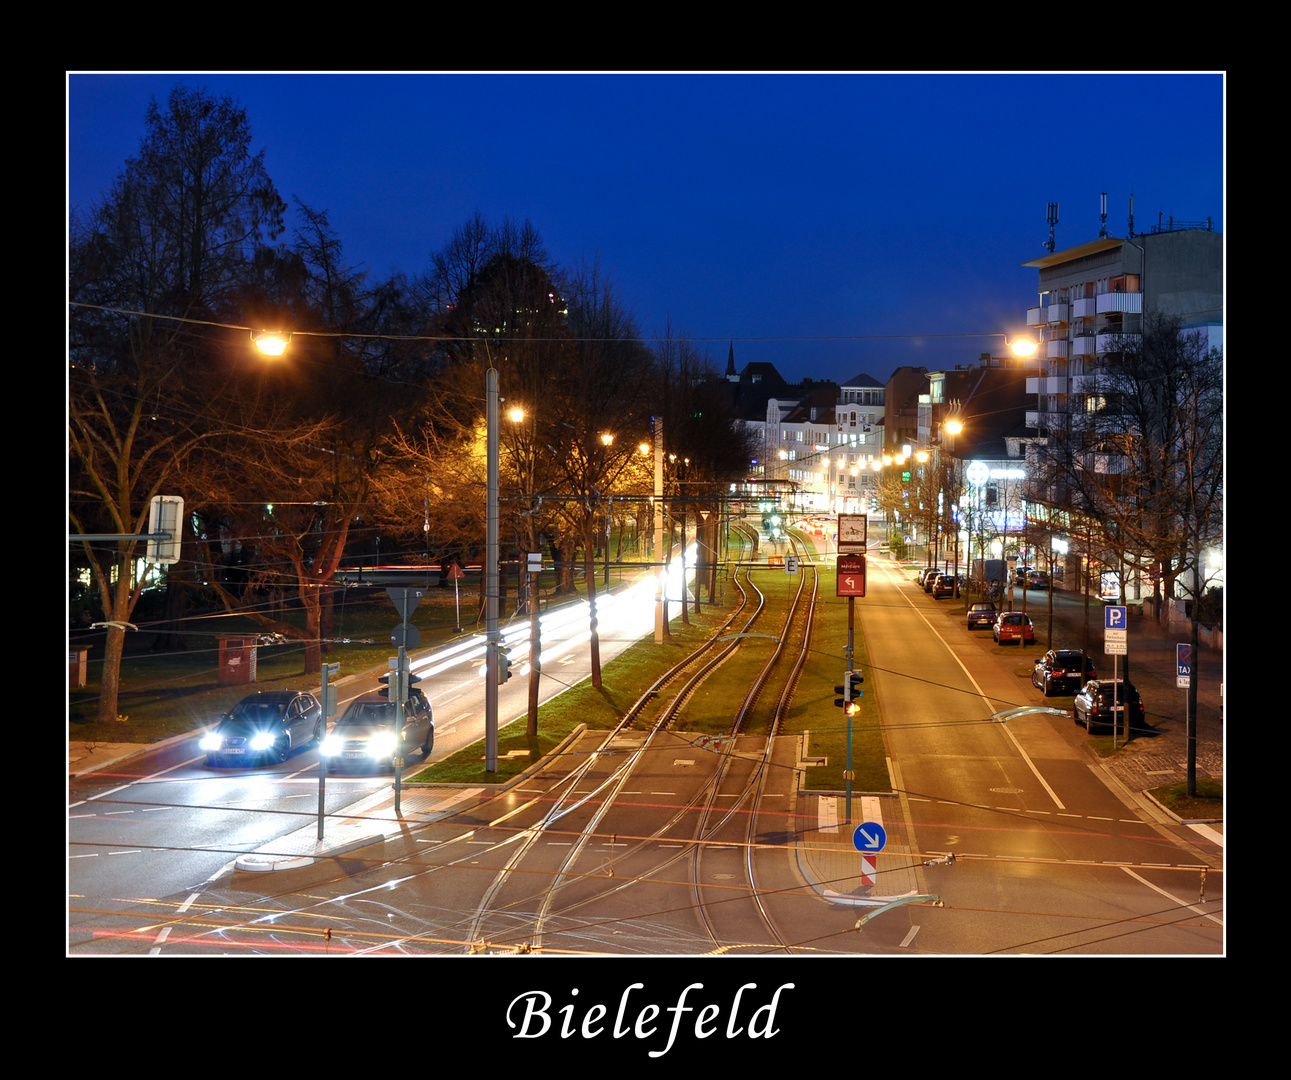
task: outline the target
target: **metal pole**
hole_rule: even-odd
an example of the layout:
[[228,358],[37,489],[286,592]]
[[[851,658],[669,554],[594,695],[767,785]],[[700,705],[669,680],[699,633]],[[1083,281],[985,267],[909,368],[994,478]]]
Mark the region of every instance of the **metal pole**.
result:
[[[396,815],[401,815],[401,783],[403,756],[403,726],[405,714],[404,703],[404,694],[405,680],[409,669],[406,648],[402,640],[398,648],[396,679],[399,692],[391,695],[395,698],[395,727],[396,745],[394,753],[395,793],[394,811]],[[395,689],[396,681],[391,679],[391,690]]]
[[498,391],[497,371],[490,366],[486,375],[487,473],[485,582],[486,644],[485,709],[486,772],[496,772],[498,753],[498,553],[498,484],[499,468]]
[[663,422],[661,417],[654,417],[654,535],[655,557],[659,566],[656,572],[655,643],[662,643],[666,630],[664,617],[663,576],[666,560],[664,553],[663,526]]
[[[848,711],[847,718],[847,733],[845,781],[846,785],[846,823],[850,824],[852,817],[853,738],[852,716]],[[853,656],[854,634],[855,596],[848,596],[848,631],[846,652],[847,656],[847,671],[845,675],[844,700],[850,700],[850,677],[854,667]]]
[[[324,739],[327,735],[327,729],[329,690],[329,677],[339,674],[340,663],[322,665],[321,672],[322,723]],[[320,741],[319,765],[318,818],[317,839],[321,841],[324,837],[326,761],[322,754]]]

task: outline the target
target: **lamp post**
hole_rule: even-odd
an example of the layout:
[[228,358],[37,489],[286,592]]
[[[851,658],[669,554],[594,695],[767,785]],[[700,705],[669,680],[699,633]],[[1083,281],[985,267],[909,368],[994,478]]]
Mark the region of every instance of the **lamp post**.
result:
[[[942,428],[946,437],[942,444],[954,462],[956,436],[963,432],[964,426],[958,415],[959,402],[954,401],[952,414],[943,421]],[[961,494],[957,482],[955,496],[952,504],[951,517],[955,530],[955,573],[957,582],[959,577],[959,524],[956,514],[958,510]],[[970,538],[970,553],[971,551],[971,536]]]

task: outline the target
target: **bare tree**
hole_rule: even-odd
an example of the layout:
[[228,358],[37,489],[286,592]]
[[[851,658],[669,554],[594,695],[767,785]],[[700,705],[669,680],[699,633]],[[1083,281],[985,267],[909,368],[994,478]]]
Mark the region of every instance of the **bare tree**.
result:
[[[245,430],[238,403],[219,388],[231,373],[218,359],[226,342],[207,326],[175,320],[222,314],[249,268],[251,254],[281,231],[284,206],[264,171],[263,153],[253,154],[246,112],[229,98],[214,98],[203,91],[176,87],[164,112],[154,100],[146,116],[147,130],[138,156],[129,160],[112,189],[88,214],[73,216],[69,257],[69,420],[71,520],[73,532],[139,534],[147,524],[149,500],[168,484],[181,487],[167,494],[186,494],[198,446],[208,450],[218,438]],[[85,547],[109,623],[99,711],[101,719],[115,719],[124,630],[143,587],[132,570],[139,546],[133,541],[117,541],[110,550]]]

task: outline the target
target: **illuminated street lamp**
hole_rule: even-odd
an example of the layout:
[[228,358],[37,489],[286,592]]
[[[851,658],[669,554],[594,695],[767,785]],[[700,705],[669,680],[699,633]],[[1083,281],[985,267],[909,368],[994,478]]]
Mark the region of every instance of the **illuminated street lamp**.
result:
[[277,331],[251,331],[251,339],[256,348],[264,355],[276,357],[284,353],[291,339],[291,334]]
[[1039,344],[1029,338],[1024,337],[1016,339],[1012,342],[1006,342],[1014,355],[1021,358],[1028,358],[1034,355],[1039,348]]

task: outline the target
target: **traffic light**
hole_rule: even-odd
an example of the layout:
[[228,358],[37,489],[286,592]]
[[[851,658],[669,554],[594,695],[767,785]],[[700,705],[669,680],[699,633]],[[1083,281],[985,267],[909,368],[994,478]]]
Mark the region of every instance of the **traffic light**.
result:
[[407,670],[401,667],[399,657],[390,657],[388,662],[390,670],[378,679],[382,686],[378,693],[389,700],[397,702],[401,702],[407,700]]
[[382,685],[378,692],[383,697],[396,702],[406,702],[410,696],[411,689],[421,681],[421,676],[412,673],[409,666],[408,657],[389,657],[390,671],[378,678]]
[[511,662],[509,654],[510,650],[508,646],[499,643],[498,650],[498,678],[499,684],[503,684],[512,677]]
[[844,709],[846,715],[856,715],[860,712],[859,699],[863,694],[860,685],[864,680],[862,675],[857,671],[849,671],[845,673],[845,685],[834,687],[834,692],[843,696],[835,699],[834,705]]

